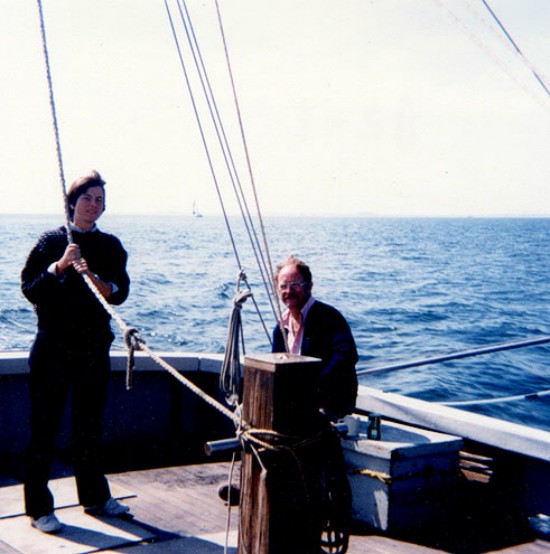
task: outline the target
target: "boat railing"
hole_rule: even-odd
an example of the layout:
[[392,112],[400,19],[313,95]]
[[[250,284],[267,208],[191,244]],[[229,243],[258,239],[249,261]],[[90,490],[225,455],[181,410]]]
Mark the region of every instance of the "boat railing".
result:
[[[468,350],[455,352],[411,361],[361,370],[357,371],[358,376],[388,373],[399,370],[446,362],[458,359],[483,355],[509,350],[516,349],[545,344],[550,342],[550,337],[548,335],[534,338],[495,344]],[[437,402],[447,406],[469,406],[482,404],[501,403],[523,400],[536,400],[546,396],[550,395],[550,389],[529,393],[497,398],[457,401]]]
[[357,376],[387,373],[398,370],[444,362],[464,358],[488,354],[502,351],[515,349],[544,344],[550,342],[550,336],[543,336],[530,339],[500,343],[468,350],[453,352],[448,354],[435,356],[406,362],[365,369],[357,372]]

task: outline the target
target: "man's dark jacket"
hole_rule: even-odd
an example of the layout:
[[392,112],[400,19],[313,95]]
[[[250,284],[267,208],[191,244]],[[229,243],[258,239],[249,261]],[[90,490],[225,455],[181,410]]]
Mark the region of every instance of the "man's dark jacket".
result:
[[[301,355],[322,359],[322,369],[318,385],[319,389],[320,405],[330,417],[341,417],[352,412],[356,402],[357,390],[357,379],[355,366],[358,360],[358,355],[354,339],[349,326],[343,315],[332,306],[316,300],[311,306],[306,317],[301,351]],[[284,338],[279,325],[273,331],[273,353],[286,351]]]

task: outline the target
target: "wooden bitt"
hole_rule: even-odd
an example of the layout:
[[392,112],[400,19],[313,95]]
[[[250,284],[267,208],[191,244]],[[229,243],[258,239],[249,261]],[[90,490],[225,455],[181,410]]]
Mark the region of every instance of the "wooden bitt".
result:
[[[281,448],[270,449],[252,444],[245,445],[242,461],[241,484],[239,554],[318,554],[320,550],[321,525],[319,508],[321,496],[321,470],[319,444],[315,439],[319,431],[319,408],[316,384],[322,367],[319,359],[283,354],[272,354],[245,358],[243,398],[243,419],[255,429],[273,430],[282,435],[293,437],[293,441],[283,440]],[[305,443],[296,448],[296,439],[304,439]],[[252,446],[259,452],[261,464],[253,451]],[[269,436],[266,440],[271,443]]]

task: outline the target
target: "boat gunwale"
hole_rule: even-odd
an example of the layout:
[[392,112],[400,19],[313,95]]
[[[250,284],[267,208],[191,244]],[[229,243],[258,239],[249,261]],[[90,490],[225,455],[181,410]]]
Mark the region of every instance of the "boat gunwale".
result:
[[[550,461],[550,432],[436,403],[378,390],[364,385],[360,385],[357,401],[357,412],[375,412],[390,419],[448,434],[456,435],[462,438],[514,453],[548,462]],[[158,353],[159,356],[177,370],[186,373],[200,372],[219,373],[223,362],[223,354],[171,351]],[[0,375],[28,374],[27,358],[29,353],[20,351],[0,352]],[[144,353],[135,352],[135,371],[165,371]],[[127,371],[127,352],[114,350],[111,354],[112,370],[116,372]]]

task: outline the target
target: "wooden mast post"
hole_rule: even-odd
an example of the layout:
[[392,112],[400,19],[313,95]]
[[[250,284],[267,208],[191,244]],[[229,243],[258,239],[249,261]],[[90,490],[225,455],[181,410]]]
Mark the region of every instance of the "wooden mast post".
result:
[[245,358],[243,394],[243,418],[253,429],[275,431],[279,437],[275,440],[269,435],[259,437],[274,446],[269,448],[249,442],[245,444],[242,461],[240,513],[239,554],[316,554],[320,553],[321,527],[320,513],[321,495],[321,454],[317,437],[320,429],[317,386],[321,364],[319,359],[285,354],[270,354]]

